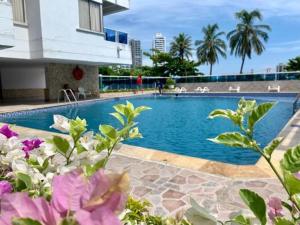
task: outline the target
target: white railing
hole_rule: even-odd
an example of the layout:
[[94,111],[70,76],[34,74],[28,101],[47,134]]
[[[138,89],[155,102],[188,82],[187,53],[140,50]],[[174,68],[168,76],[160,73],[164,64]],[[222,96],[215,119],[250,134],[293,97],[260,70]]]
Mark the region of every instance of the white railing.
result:
[[63,94],[64,99],[65,103],[67,101],[71,103],[73,101],[70,98],[69,93],[68,95],[68,91],[71,95],[71,98],[72,96],[74,102],[77,102],[77,98],[75,96],[74,92],[70,89],[61,89],[60,91],[59,89],[58,98],[58,103],[60,102],[61,94],[62,92]]

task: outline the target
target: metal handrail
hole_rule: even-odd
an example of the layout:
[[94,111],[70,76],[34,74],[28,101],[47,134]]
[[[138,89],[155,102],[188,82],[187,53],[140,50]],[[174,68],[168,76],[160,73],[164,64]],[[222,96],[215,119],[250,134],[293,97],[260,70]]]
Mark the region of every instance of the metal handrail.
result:
[[293,104],[293,113],[295,114],[298,110],[298,104],[300,100],[300,93],[299,93],[296,98],[296,99]]
[[59,90],[58,99],[58,104],[60,101],[61,93],[63,93],[65,101],[66,103],[66,98],[70,103],[72,102],[68,94],[68,92],[70,92],[72,97],[75,102],[77,102],[77,98],[75,96],[74,92],[70,89],[61,89]]

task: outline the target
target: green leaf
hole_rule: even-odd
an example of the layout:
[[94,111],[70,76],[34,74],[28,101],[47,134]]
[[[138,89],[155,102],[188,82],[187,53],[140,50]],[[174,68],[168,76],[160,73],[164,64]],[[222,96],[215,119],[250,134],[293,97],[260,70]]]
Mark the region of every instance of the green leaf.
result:
[[89,177],[91,176],[100,169],[104,167],[105,165],[106,159],[104,159],[106,158],[102,159],[95,164],[93,165],[88,165],[84,166],[84,171],[85,175]]
[[18,219],[13,219],[12,224],[13,225],[41,225],[43,224],[38,221],[27,218],[20,218]]
[[32,181],[30,176],[26,174],[22,173],[18,173],[16,174],[17,182],[18,184],[19,182],[19,185],[16,185],[20,187],[24,185],[21,184],[20,185],[20,181],[25,185],[26,189],[31,189],[32,187]]
[[83,119],[83,120],[78,117],[74,120],[70,120],[70,133],[72,137],[76,142],[80,137],[87,129],[86,130],[87,124],[86,120]]
[[140,115],[140,113],[144,111],[151,110],[151,108],[149,107],[143,106],[139,106],[141,107],[137,107],[134,111],[134,115],[135,117],[139,115]]
[[234,111],[230,110],[215,110],[209,114],[209,119],[213,119],[218,117],[225,118],[230,120],[235,124],[239,126],[243,125],[242,124],[243,119],[242,115],[239,114]]
[[138,138],[142,138],[142,135],[140,133],[138,128],[136,127],[134,128],[131,130],[130,130],[129,134],[129,138],[132,139]]
[[191,222],[194,225],[204,225],[202,224],[209,225],[216,225],[217,223],[217,221],[215,217],[211,215],[210,214],[207,210],[199,205],[195,200],[191,198],[190,202],[192,207],[187,210],[185,214],[185,215],[190,223]]
[[285,153],[283,158],[281,161],[281,165],[283,169],[289,171],[293,173],[300,171],[300,145],[297,146],[293,148],[288,149]]
[[293,200],[300,209],[300,193],[297,194],[293,195],[292,198]]
[[266,212],[266,205],[264,199],[262,198],[257,194],[256,193],[246,189],[241,189],[240,192],[240,196],[244,202],[251,210],[257,218],[258,218],[262,225],[264,225],[267,223]]
[[115,128],[109,125],[101,125],[99,128],[99,129],[103,135],[104,135],[110,138],[111,139],[116,139],[117,137],[117,132]]
[[125,115],[125,110],[126,106],[123,104],[119,104],[114,106],[113,107],[116,111],[122,115]]
[[235,217],[232,219],[233,222],[241,225],[251,225],[251,223],[250,219],[243,216],[243,215],[239,215]]
[[65,155],[69,149],[70,148],[70,144],[69,144],[68,140],[65,139],[59,136],[54,136],[53,138],[53,142],[56,147],[59,151]]
[[296,225],[296,224],[286,219],[281,217],[277,217],[276,219],[275,217],[275,225]]
[[293,173],[289,172],[290,171],[282,170],[283,174],[284,182],[287,188],[291,195],[294,195],[300,193],[300,180],[299,180],[295,177]]
[[271,141],[263,150],[266,156],[270,158],[274,150],[282,143],[283,139],[284,138],[281,137],[277,138]]
[[130,112],[133,112],[134,111],[134,107],[132,103],[128,101],[126,101],[127,105],[126,106],[127,110],[128,108]]
[[114,113],[110,113],[110,115],[111,115],[117,119],[124,127],[125,123],[124,119],[120,113],[116,112]]
[[220,135],[213,139],[207,139],[215,143],[220,144],[221,144],[232,147],[249,148],[253,148],[252,142],[245,136],[237,132],[231,132],[227,133],[224,133]]
[[256,123],[262,119],[269,111],[275,104],[276,103],[268,102],[259,105],[253,109],[249,116],[248,121],[248,128],[252,131]]
[[243,115],[248,113],[252,111],[256,106],[256,100],[246,100],[243,98],[241,98],[238,104],[238,107],[237,112]]
[[83,144],[77,143],[76,147],[78,155],[84,152],[85,152],[89,151],[82,145]]

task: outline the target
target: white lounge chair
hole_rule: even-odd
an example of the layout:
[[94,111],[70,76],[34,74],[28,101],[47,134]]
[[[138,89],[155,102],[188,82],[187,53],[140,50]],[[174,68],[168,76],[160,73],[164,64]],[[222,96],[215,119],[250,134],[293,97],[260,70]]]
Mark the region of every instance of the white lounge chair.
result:
[[180,87],[176,87],[174,91],[177,93],[180,93],[181,92],[181,88]]
[[186,93],[187,91],[185,87],[181,87],[181,93]]
[[201,94],[203,90],[202,87],[197,87],[197,88],[193,90],[196,92],[201,92]]
[[207,87],[203,87],[205,88],[199,87],[198,87],[194,90],[197,92],[203,93],[207,93],[211,90]]
[[272,86],[268,86],[268,92],[278,92],[279,94],[280,90],[280,86],[278,84],[277,86],[273,85]]
[[229,92],[235,92],[239,93],[240,91],[240,86],[238,86],[235,88],[231,86],[229,88]]
[[175,92],[179,93],[183,93],[187,92],[186,88],[183,87],[179,88],[181,87],[176,87],[175,90]]
[[208,87],[204,87],[202,90],[202,93],[206,93],[210,92],[210,89]]
[[78,90],[77,97],[79,100],[81,95],[82,96],[84,100],[85,98],[86,100],[87,96],[91,96],[93,94],[90,92],[86,92],[84,88],[83,87],[79,87]]

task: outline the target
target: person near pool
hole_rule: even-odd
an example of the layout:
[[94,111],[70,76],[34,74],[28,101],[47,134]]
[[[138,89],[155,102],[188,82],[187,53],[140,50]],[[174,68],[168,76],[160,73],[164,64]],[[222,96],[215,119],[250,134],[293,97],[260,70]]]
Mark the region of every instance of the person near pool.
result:
[[142,76],[143,75],[138,75],[137,82],[137,93],[139,89],[140,90],[143,92],[142,85],[143,85]]
[[162,93],[163,85],[161,81],[157,81],[156,84],[157,86],[156,87],[158,88],[160,96]]

